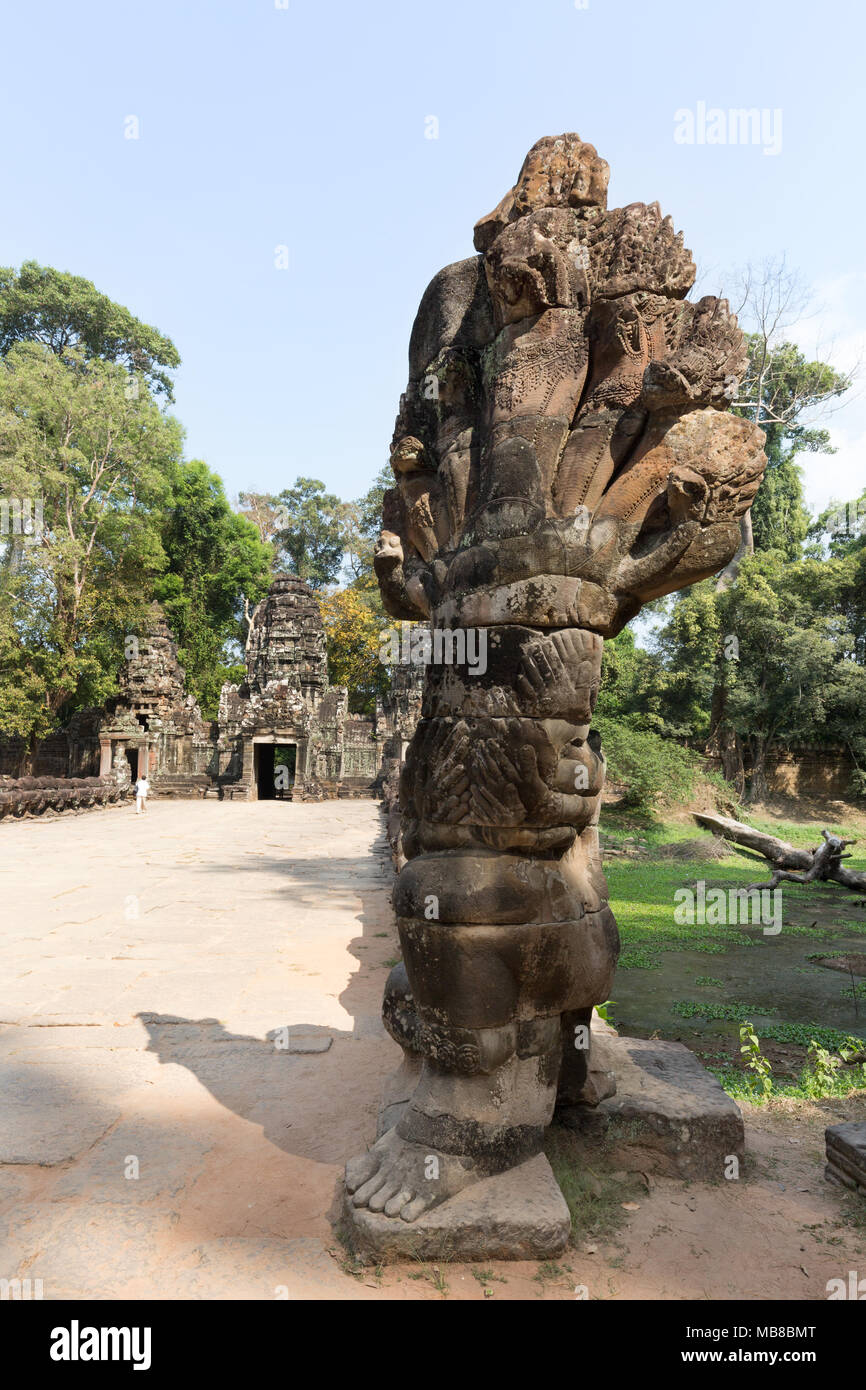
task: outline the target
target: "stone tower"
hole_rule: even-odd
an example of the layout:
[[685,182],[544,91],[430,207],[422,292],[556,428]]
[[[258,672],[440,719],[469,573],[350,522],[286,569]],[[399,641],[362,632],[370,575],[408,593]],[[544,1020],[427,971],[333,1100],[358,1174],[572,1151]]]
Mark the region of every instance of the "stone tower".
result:
[[307,584],[295,576],[279,575],[274,580],[267,596],[254,610],[246,648],[247,683],[253,693],[262,694],[269,684],[287,681],[291,688],[298,689],[308,704],[315,705],[328,687],[326,640],[318,604]]

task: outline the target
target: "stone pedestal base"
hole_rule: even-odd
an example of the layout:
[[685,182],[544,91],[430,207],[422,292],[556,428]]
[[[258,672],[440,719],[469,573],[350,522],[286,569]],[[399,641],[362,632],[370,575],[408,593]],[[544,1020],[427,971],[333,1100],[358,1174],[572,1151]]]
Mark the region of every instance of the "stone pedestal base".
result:
[[593,1055],[616,1075],[616,1094],[593,1108],[582,1105],[558,1109],[556,1119],[586,1140],[588,1146],[601,1149],[610,1166],[618,1169],[659,1173],[688,1179],[717,1180],[724,1178],[730,1157],[744,1158],[744,1125],[738,1106],[684,1045],[674,1042],[619,1037],[610,1030],[599,1036],[593,1028]]
[[424,1260],[546,1259],[561,1253],[567,1244],[571,1225],[569,1212],[545,1155],[539,1155],[507,1172],[481,1181],[411,1223],[353,1207],[349,1196],[345,1195],[342,1215],[344,1232],[358,1255],[377,1261]]
[[827,1165],[825,1169],[825,1176],[829,1180],[838,1182],[866,1196],[866,1122],[848,1122],[829,1127],[825,1131]]

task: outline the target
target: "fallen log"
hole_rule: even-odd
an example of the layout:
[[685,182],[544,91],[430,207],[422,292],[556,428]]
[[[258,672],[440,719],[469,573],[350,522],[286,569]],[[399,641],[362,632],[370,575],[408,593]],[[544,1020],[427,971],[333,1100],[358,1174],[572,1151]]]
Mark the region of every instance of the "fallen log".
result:
[[782,840],[735,820],[709,813],[695,813],[694,817],[697,822],[717,835],[761,854],[774,870],[769,883],[749,885],[749,888],[775,888],[783,881],[805,884],[816,881],[834,882],[852,891],[866,893],[866,874],[848,869],[841,863],[842,859],[852,857],[844,852],[847,846],[856,843],[830,834],[825,828],[822,833],[824,843],[813,850],[801,850]]

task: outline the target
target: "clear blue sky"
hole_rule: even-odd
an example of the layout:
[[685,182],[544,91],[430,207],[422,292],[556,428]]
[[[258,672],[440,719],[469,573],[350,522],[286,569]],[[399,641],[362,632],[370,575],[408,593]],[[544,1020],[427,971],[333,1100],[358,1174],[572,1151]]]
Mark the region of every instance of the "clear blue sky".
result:
[[[569,0],[290,1],[284,10],[272,0],[164,0],[63,3],[44,0],[8,8],[3,20],[4,134],[0,151],[0,264],[31,258],[78,273],[173,338],[181,354],[176,410],[187,430],[187,455],[203,458],[224,477],[230,494],[250,486],[277,491],[301,474],[317,476],[345,499],[361,494],[385,460],[404,374],[409,330],[422,290],[439,267],[472,252],[472,225],[511,185],[527,148],[540,136],[575,129],[611,163],[610,205],[657,199],[684,232],[699,264],[721,277],[723,270],[782,251],[816,291],[820,311],[803,334],[820,331],[844,366],[857,351],[866,300],[863,249],[864,18],[858,0],[590,0],[586,9]],[[782,152],[765,156],[760,145],[682,145],[674,141],[674,112],[699,104],[782,110]],[[812,499],[849,495],[865,486],[866,411],[855,401],[833,419],[841,455],[809,464],[807,483]],[[138,117],[140,139],[124,139],[126,117]],[[289,270],[274,265],[278,245],[288,246]],[[439,139],[424,138],[428,115],[439,121]]]

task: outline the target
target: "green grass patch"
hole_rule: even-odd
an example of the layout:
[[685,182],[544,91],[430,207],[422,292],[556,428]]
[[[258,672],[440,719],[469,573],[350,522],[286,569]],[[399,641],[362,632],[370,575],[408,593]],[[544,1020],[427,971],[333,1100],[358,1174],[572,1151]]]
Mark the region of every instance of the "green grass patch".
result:
[[[762,1006],[742,1003],[738,1001],[720,1002],[713,1000],[676,1000],[671,1005],[671,1012],[684,1019],[699,1017],[709,1020],[716,1020],[732,1022],[743,1022],[754,1016],[766,1016],[778,1013],[778,1009],[772,1006]],[[764,1036],[768,1035],[765,1029]]]
[[606,1170],[600,1160],[593,1168],[587,1164],[586,1155],[573,1133],[555,1124],[546,1134],[545,1152],[571,1215],[573,1241],[578,1242],[589,1237],[604,1240],[610,1240],[627,1220],[627,1214],[622,1208],[622,1203],[634,1199],[643,1189],[637,1176],[617,1180]]

